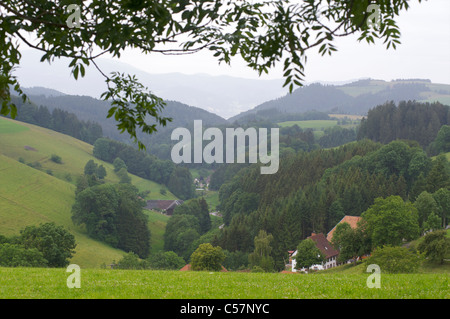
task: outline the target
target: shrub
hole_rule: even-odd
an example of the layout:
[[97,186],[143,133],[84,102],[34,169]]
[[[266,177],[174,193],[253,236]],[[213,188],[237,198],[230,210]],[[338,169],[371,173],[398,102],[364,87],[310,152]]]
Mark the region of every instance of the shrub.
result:
[[398,247],[384,246],[381,248],[377,248],[372,252],[372,256],[367,259],[366,262],[368,264],[376,264],[381,268],[381,272],[390,273],[413,273],[417,271],[423,259],[421,255],[405,247]]
[[262,267],[255,265],[251,270],[252,273],[264,273],[265,271]]
[[7,267],[46,267],[48,263],[44,257],[42,253],[35,248],[27,249],[21,246],[7,243],[3,243],[5,244],[0,245],[0,266]]
[[418,246],[418,250],[425,255],[428,262],[432,263],[443,264],[445,258],[450,252],[450,239],[445,235],[447,234],[446,230],[439,230],[427,234],[423,239],[423,240]]
[[119,269],[145,269],[144,265],[140,260],[138,256],[132,252],[129,252],[118,262],[117,267]]
[[151,269],[166,270],[178,270],[182,268],[185,264],[184,259],[176,254],[175,252],[171,251],[165,252],[159,252],[153,255],[148,258],[148,262]]
[[221,265],[225,258],[225,255],[221,247],[218,246],[214,247],[209,243],[205,243],[200,245],[194,252],[191,256],[191,262],[192,270],[196,270],[199,271],[203,270],[208,271],[220,271],[223,265]]
[[58,164],[62,164],[62,158],[59,156],[55,154],[52,154],[51,156],[51,160],[56,163]]

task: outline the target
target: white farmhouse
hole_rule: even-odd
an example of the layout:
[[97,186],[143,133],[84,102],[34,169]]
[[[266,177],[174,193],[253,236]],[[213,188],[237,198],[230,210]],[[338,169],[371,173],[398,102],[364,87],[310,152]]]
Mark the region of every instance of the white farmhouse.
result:
[[[314,241],[317,247],[322,253],[326,259],[324,263],[310,266],[310,269],[319,270],[328,269],[337,266],[337,259],[339,252],[332,246],[323,233],[317,234],[313,233],[307,238]],[[296,261],[294,257],[297,255],[297,250],[290,254],[290,259],[292,270],[292,272],[297,272],[296,265]],[[305,268],[300,271],[307,271]]]

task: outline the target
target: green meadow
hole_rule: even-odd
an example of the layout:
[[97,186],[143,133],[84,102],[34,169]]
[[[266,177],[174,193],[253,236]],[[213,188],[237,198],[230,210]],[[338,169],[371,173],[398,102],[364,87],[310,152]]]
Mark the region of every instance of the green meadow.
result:
[[420,93],[420,102],[428,102],[432,103],[437,101],[443,104],[450,104],[450,97],[448,92],[450,92],[450,86],[447,84],[432,83],[421,81],[412,80],[410,81],[394,81],[387,82],[380,80],[370,80],[365,86],[360,83],[355,82],[354,85],[349,84],[342,86],[338,86],[337,88],[345,93],[354,97],[364,94],[370,93],[374,94],[386,89],[395,85],[409,83],[420,83],[424,85],[427,89]]
[[[29,124],[10,120],[5,118],[0,118],[0,154],[4,155],[14,160],[24,159],[26,164],[33,163],[39,163],[42,167],[43,172],[50,170],[54,176],[61,180],[75,184],[77,177],[83,173],[85,164],[92,159],[97,163],[103,165],[107,171],[106,182],[116,183],[120,180],[114,172],[112,164],[96,159],[93,155],[93,146],[64,134]],[[129,174],[133,184],[140,190],[151,190],[148,199],[177,199],[174,195],[168,191],[165,195],[160,195],[160,190],[163,186],[152,181],[146,180],[134,175]],[[62,159],[62,164],[55,163],[50,159],[53,154],[60,156]]]
[[148,225],[151,232],[151,253],[155,253],[164,249],[164,238],[163,238],[165,230],[166,225],[170,217],[161,213],[153,211],[145,210],[144,212],[148,218]]
[[65,269],[31,268],[0,268],[0,298],[17,298],[28,299],[32,298],[49,299],[65,298],[110,299],[226,299],[332,299],[340,298],[363,299],[424,299],[428,298],[439,299],[446,299],[450,297],[448,274],[401,274],[395,275],[381,274],[380,288],[367,288],[367,281],[370,274],[359,273],[355,274],[305,274],[218,272],[196,272],[133,270],[81,269],[80,274],[81,288],[67,288],[67,279],[70,274]]
[[291,121],[281,122],[277,124],[282,127],[287,127],[297,125],[302,129],[306,129],[323,130],[330,127],[336,126],[338,122],[337,120],[307,120],[303,121]]
[[[76,252],[71,261],[85,268],[98,268],[103,264],[107,264],[121,259],[124,252],[92,239],[87,236],[85,229],[74,225],[71,219],[71,209],[75,199],[75,183],[78,176],[83,173],[85,164],[91,159],[104,166],[107,172],[106,182],[118,182],[118,178],[114,172],[112,164],[98,160],[92,154],[93,146],[66,135],[32,125],[3,118],[0,118],[0,234],[7,236],[17,235],[21,229],[29,225],[37,225],[41,223],[52,222],[65,227],[74,235],[77,243]],[[177,199],[168,190],[164,197],[159,191],[163,186],[154,182],[146,180],[131,174],[132,184],[142,191],[147,190],[151,191],[147,199]],[[152,241],[152,251],[162,249],[162,233],[165,227],[165,223],[159,220],[161,214],[148,211],[150,229],[154,234]],[[63,158],[61,164],[55,163],[50,159],[53,153]],[[38,169],[30,167],[28,163],[39,163],[42,168]]]
[[[338,125],[338,120],[315,120],[293,121],[288,121],[276,123],[281,127],[288,127],[296,125],[303,129],[303,130],[308,129],[312,129],[315,138],[317,139],[323,136],[325,133],[324,131],[328,128],[330,128]],[[358,120],[352,123],[353,124],[339,125],[343,128],[347,128],[356,127]],[[351,117],[351,115],[348,116]]]

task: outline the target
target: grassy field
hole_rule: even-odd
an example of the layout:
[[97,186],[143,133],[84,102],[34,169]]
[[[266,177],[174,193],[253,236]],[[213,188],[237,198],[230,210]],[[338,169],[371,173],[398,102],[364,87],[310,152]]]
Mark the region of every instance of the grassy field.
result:
[[397,84],[414,83],[421,83],[425,85],[430,91],[424,91],[420,93],[421,98],[420,102],[435,102],[437,101],[443,104],[450,105],[450,85],[446,84],[431,83],[422,81],[394,81],[388,82],[376,80],[371,80],[369,85],[359,85],[350,86],[352,85],[338,86],[337,88],[345,93],[350,95],[354,97],[358,96],[362,94],[373,93],[373,94],[381,91],[387,88]]
[[[91,159],[104,166],[107,172],[106,181],[114,183],[119,181],[118,176],[114,173],[112,164],[96,159],[93,155],[93,146],[71,137],[57,132],[29,124],[10,120],[5,118],[0,118],[0,153],[15,160],[21,158],[27,163],[39,163],[42,167],[42,171],[50,170],[54,176],[61,180],[75,184],[77,177],[83,173],[85,164]],[[151,190],[148,199],[177,199],[169,190],[164,196],[160,194],[161,185],[151,181],[143,179],[135,175],[129,174],[132,180],[132,184],[136,186],[140,190]],[[59,155],[62,159],[62,164],[55,163],[50,159],[52,154]]]
[[98,267],[103,263],[107,263],[121,258],[124,253],[109,246],[89,238],[83,229],[74,225],[71,220],[71,208],[75,199],[74,191],[75,187],[71,184],[20,163],[0,154],[0,234],[7,236],[17,235],[21,229],[29,225],[37,225],[41,223],[52,222],[63,226],[74,235],[77,243],[76,252],[71,261],[85,267]]
[[217,272],[194,272],[135,270],[81,269],[81,288],[68,289],[67,284],[68,274],[65,269],[13,268],[0,268],[0,298],[39,298],[46,299],[65,298],[125,299],[130,298],[169,299],[254,299],[333,298],[371,298],[401,299],[406,298],[423,299],[427,298],[442,299],[449,299],[449,276],[445,274],[417,274],[381,275],[381,288],[368,288],[366,284],[369,274],[360,273],[354,274],[304,274]]
[[155,211],[145,210],[144,209],[144,213],[148,216],[148,222],[149,228],[151,232],[151,253],[156,253],[154,252],[162,251],[164,247],[164,241],[163,237],[165,230],[166,225],[170,217]]
[[4,121],[0,120],[0,134],[5,133],[15,133],[28,130],[28,128],[15,122],[11,121]]
[[[0,234],[7,236],[17,235],[21,229],[29,225],[36,225],[47,222],[54,222],[67,228],[75,237],[77,243],[76,252],[71,261],[85,268],[99,268],[101,264],[108,264],[114,260],[118,261],[124,255],[123,251],[115,249],[109,246],[91,239],[87,236],[85,230],[74,225],[71,220],[71,209],[75,199],[75,185],[76,177],[83,172],[84,166],[88,160],[92,159],[99,164],[103,164],[107,171],[107,182],[117,182],[118,178],[115,174],[111,164],[95,159],[92,154],[92,146],[68,136],[35,126],[6,119],[0,117]],[[161,185],[130,174],[133,184],[141,190],[150,190],[149,199],[176,199],[168,190],[166,196],[162,196],[159,192]],[[154,249],[161,249],[162,232],[165,226],[156,221],[153,215],[149,213],[149,228],[154,234]],[[51,154],[56,154],[62,157],[62,164],[55,163],[50,160]],[[25,164],[39,162],[42,167],[39,171]],[[53,177],[45,172],[49,169],[53,172]],[[25,163],[18,162],[19,157],[23,159]],[[71,181],[66,178],[69,173]]]
[[305,121],[289,121],[277,123],[282,127],[287,127],[291,126],[296,125],[303,129],[309,129],[307,128],[318,130],[323,130],[330,127],[336,126],[338,121],[336,120],[309,120]]
[[343,119],[347,118],[351,120],[360,120],[365,116],[360,115],[356,115],[342,114],[328,114],[330,118]]
[[[276,123],[281,127],[287,127],[291,126],[296,125],[303,129],[312,129],[314,136],[316,140],[323,136],[325,133],[325,129],[333,127],[338,125],[338,120],[307,120],[303,121],[289,121]],[[346,115],[339,115],[335,118],[343,118],[346,116],[350,119],[350,118],[354,118],[353,124],[339,125],[343,128],[349,128],[356,127],[359,123],[358,116]],[[329,115],[332,117],[335,115],[331,114]]]

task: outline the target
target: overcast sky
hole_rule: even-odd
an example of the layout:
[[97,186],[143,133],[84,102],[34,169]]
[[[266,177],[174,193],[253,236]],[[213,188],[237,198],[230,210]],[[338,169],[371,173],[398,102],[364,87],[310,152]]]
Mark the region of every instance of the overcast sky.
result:
[[[419,4],[417,0],[410,0],[411,6],[408,11],[403,11],[398,20],[401,33],[401,45],[395,50],[391,49],[387,50],[381,41],[373,45],[356,41],[357,36],[352,36],[338,39],[335,43],[338,50],[330,57],[323,57],[311,51],[308,56],[308,62],[306,66],[306,82],[323,81],[343,81],[369,77],[388,81],[401,78],[427,78],[436,83],[443,83],[450,84],[450,0],[428,0]],[[215,75],[228,75],[249,78],[258,78],[257,73],[245,67],[243,63],[238,60],[233,60],[231,67],[227,65],[219,66],[217,60],[208,52],[182,56],[166,56],[158,54],[143,55],[138,52],[126,51],[120,60],[150,73],[160,73],[179,72],[187,74],[204,73]],[[263,77],[265,79],[282,78],[282,71],[278,69]]]

